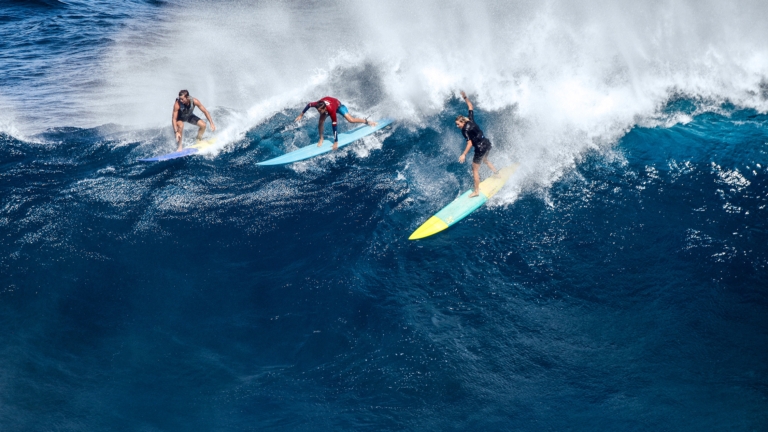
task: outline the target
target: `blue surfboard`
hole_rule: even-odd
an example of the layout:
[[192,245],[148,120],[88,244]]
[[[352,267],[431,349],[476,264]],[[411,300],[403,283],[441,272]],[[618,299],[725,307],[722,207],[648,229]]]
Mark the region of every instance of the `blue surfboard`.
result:
[[[258,163],[256,165],[274,165],[289,164],[317,156],[332,151],[333,139],[324,139],[323,145],[319,147],[314,143],[278,157]],[[345,146],[357,140],[373,133],[391,124],[393,119],[380,119],[375,127],[364,125],[347,132],[338,134],[338,148]]]
[[517,163],[503,168],[497,173],[480,183],[479,188],[479,195],[471,198],[469,196],[473,190],[469,189],[426,221],[415,231],[410,235],[409,240],[415,240],[424,238],[435,234],[444,230],[460,221],[484,204],[502,188],[509,178],[518,168],[520,164]]
[[217,139],[218,138],[214,137],[207,140],[202,140],[191,146],[180,151],[175,152],[151,158],[138,159],[139,161],[146,162],[152,162],[169,160],[183,157],[199,153],[203,150],[211,146],[216,143]]

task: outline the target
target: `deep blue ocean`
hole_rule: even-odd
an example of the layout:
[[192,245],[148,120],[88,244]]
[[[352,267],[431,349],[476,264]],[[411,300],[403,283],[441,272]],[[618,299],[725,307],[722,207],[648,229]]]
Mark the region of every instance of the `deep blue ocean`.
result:
[[[738,60],[686,73],[692,87],[647,84],[667,72],[644,73],[612,56],[605,70],[619,72],[590,79],[584,58],[573,61],[585,89],[577,101],[602,93],[626,102],[661,93],[649,107],[614,118],[620,104],[598,104],[542,117],[534,103],[556,71],[533,59],[506,80],[500,59],[494,59],[487,77],[446,67],[426,54],[441,41],[413,42],[414,52],[431,65],[422,72],[394,47],[385,60],[332,57],[334,45],[319,47],[327,74],[317,72],[301,52],[245,65],[253,51],[221,49],[205,59],[222,70],[174,68],[174,53],[183,52],[186,41],[203,44],[185,14],[225,6],[208,2],[6,0],[0,7],[0,291],[0,431],[208,431],[237,430],[324,431],[360,430],[447,431],[767,431],[768,419],[768,124],[766,80],[741,99],[726,78],[740,79]],[[420,241],[407,240],[413,230],[472,184],[469,165],[456,162],[464,143],[452,119],[466,110],[451,79],[476,77],[467,84],[479,123],[492,138],[497,166],[520,160],[523,167],[496,198],[447,231]],[[333,154],[289,166],[261,167],[254,164],[317,140],[316,116],[300,124],[292,123],[306,101],[336,94],[354,113],[396,117],[393,127]],[[187,86],[211,111],[225,143],[213,153],[150,165],[136,160],[175,150],[169,119],[176,92]],[[301,39],[291,50],[311,49],[316,33],[302,35],[301,24],[333,22],[345,5],[288,3],[258,9],[275,20],[248,13],[217,12],[235,30],[264,25],[252,49],[280,42],[281,31]],[[495,20],[509,6],[488,2]],[[353,43],[369,41],[359,27]],[[600,111],[604,117],[585,119],[585,112]],[[148,99],[160,90],[161,107]],[[252,73],[269,85],[246,81]],[[181,38],[171,29],[182,21]],[[436,59],[456,54],[447,48]],[[478,51],[501,49],[492,43]]]

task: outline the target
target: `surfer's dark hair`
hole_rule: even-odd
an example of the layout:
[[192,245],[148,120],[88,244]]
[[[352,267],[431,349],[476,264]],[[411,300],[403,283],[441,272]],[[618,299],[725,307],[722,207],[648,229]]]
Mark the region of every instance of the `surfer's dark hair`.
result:
[[181,96],[189,97],[189,92],[186,90],[180,90],[178,95]]

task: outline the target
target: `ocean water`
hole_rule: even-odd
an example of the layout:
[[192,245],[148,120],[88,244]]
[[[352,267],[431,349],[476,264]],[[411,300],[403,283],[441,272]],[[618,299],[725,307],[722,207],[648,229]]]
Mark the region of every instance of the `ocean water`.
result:
[[[768,429],[768,30],[764,2],[416,2],[54,1],[5,1],[0,12],[0,431],[81,431],[298,430],[763,431]],[[519,160],[521,168],[490,203],[446,231],[422,241],[407,241],[412,230],[471,185],[470,167],[456,162],[464,144],[452,120],[467,109],[457,95],[462,88],[474,99],[477,120],[495,145],[490,158],[499,167]],[[394,126],[333,154],[287,166],[262,168],[254,164],[317,140],[316,114],[299,125],[292,122],[306,102],[328,94],[339,97],[355,115],[396,118]],[[136,160],[175,150],[169,118],[176,93],[185,87],[212,111],[220,139],[216,148],[199,156],[150,165]]]

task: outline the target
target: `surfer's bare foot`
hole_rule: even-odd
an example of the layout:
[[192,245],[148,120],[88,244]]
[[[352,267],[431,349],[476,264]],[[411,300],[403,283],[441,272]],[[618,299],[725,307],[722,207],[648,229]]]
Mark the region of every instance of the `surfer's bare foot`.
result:
[[177,151],[182,151],[182,146],[179,146],[176,151],[179,152]]
[[332,147],[332,150],[335,150],[333,151],[337,150],[338,146],[338,142],[335,142]]
[[317,146],[320,147],[321,147],[323,143],[321,142],[319,142]]
[[468,196],[471,198],[476,197],[480,194],[479,193],[478,191],[474,191],[473,193]]
[[376,122],[372,121],[370,121],[366,120],[366,125],[371,126],[369,127],[374,127],[378,124]]

